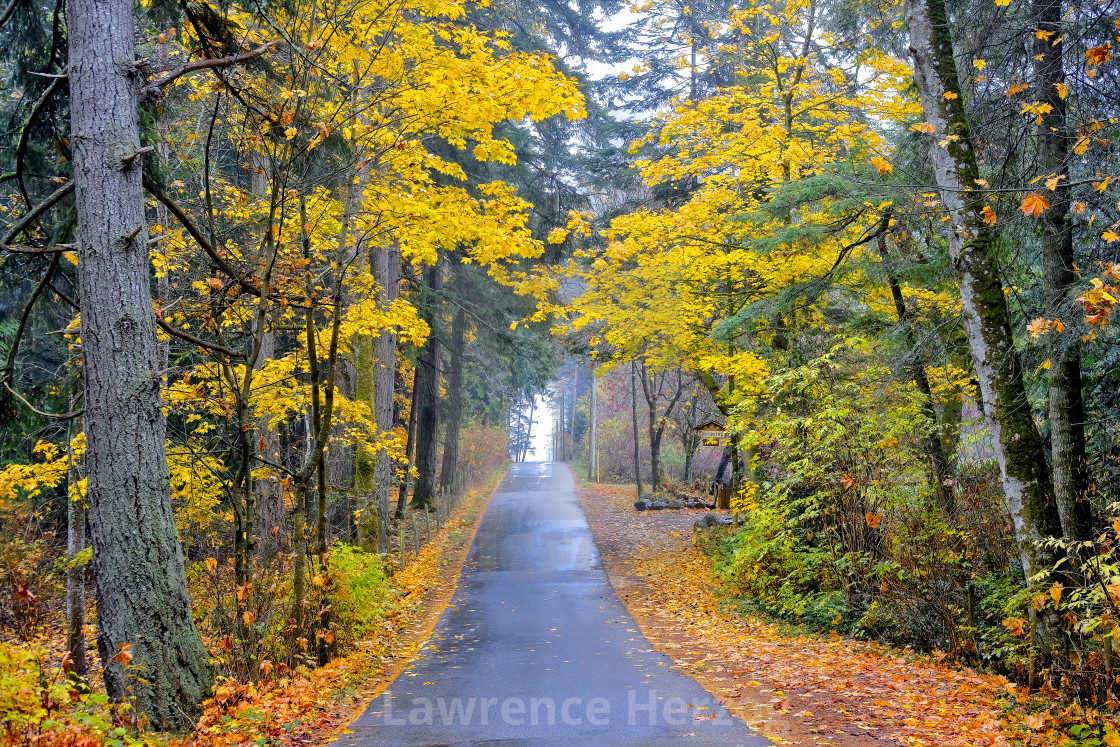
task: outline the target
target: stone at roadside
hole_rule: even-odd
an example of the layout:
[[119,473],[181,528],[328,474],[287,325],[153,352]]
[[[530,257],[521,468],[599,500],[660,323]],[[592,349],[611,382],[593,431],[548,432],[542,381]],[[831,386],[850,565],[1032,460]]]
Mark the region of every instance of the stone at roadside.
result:
[[730,526],[733,522],[732,517],[724,516],[717,514],[709,514],[694,523],[695,529],[707,529],[719,526]]
[[650,502],[644,499],[640,499],[634,502],[635,509],[639,511],[643,511],[648,510],[650,506]]

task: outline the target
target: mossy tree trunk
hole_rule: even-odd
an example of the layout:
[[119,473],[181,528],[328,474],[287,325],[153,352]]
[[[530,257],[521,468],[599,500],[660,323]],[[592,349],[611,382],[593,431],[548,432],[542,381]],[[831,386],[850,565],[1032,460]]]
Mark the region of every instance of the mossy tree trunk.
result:
[[[1021,366],[1014,344],[1006,299],[993,252],[993,232],[983,219],[984,195],[975,188],[979,172],[954,60],[949,21],[944,0],[906,0],[905,11],[916,82],[927,121],[935,129],[931,158],[942,201],[950,214],[948,235],[950,252],[960,287],[965,326],[1007,499],[1013,519],[1023,567],[1028,577],[1053,565],[1055,556],[1039,544],[1040,539],[1061,536],[1061,526],[1041,438],[1033,419],[1026,394]],[[936,142],[949,138],[944,148]]]
[[1065,84],[1062,4],[1060,0],[1036,0],[1033,8],[1038,31],[1050,32],[1049,39],[1035,38],[1036,92],[1042,103],[1050,106],[1052,110],[1040,114],[1037,128],[1039,173],[1049,177],[1061,177],[1051,199],[1051,207],[1041,215],[1043,268],[1047,317],[1062,320],[1067,330],[1065,334],[1051,333],[1052,341],[1049,374],[1049,410],[1054,491],[1063,532],[1067,539],[1082,542],[1092,539],[1092,515],[1086,493],[1088,485],[1082,388],[1080,339],[1075,330],[1080,315],[1075,312],[1071,290],[1077,279],[1074,254],[1073,226],[1070,220],[1069,153],[1069,134],[1066,122],[1066,104],[1057,86]]

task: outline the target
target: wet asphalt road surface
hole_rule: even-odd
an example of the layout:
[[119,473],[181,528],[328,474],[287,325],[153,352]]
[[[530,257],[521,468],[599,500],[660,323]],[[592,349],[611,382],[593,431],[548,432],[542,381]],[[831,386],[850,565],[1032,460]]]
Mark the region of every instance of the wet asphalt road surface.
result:
[[771,743],[728,714],[695,680],[671,669],[670,658],[652,649],[611,588],[575,492],[572,474],[560,463],[518,463],[507,474],[484,515],[452,601],[439,620],[432,637],[411,664],[334,745],[338,747],[372,747],[386,745],[738,745],[760,747]]

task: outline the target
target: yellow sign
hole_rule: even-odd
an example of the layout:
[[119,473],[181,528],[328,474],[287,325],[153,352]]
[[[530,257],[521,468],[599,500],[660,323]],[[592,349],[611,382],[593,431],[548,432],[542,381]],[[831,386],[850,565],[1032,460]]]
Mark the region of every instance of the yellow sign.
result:
[[705,438],[701,440],[703,446],[711,446],[718,447],[720,444],[720,438]]

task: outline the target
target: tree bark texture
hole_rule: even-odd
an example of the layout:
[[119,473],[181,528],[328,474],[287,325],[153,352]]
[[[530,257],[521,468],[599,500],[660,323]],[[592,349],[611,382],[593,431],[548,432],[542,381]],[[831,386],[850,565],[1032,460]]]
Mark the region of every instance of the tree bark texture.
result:
[[[1050,566],[1056,558],[1037,543],[1041,538],[1060,536],[1061,526],[1041,438],[1030,412],[1019,358],[1014,346],[1007,303],[992,250],[993,234],[983,220],[984,194],[974,189],[979,173],[954,61],[949,22],[944,0],[906,0],[905,11],[916,82],[927,121],[935,129],[935,140],[953,137],[943,148],[935,142],[931,148],[931,158],[942,199],[951,219],[948,233],[950,253],[960,287],[965,325],[1006,496],[1013,519],[1022,563],[1027,577]],[[945,92],[957,95],[946,99]]]
[[590,387],[589,418],[590,418],[589,433],[588,480],[592,482],[598,482],[598,433],[597,410],[597,379],[595,373],[595,365],[592,361],[589,381]]
[[631,381],[632,417],[633,439],[634,465],[635,480],[637,489],[637,495],[640,499],[643,493],[642,489],[640,455],[639,444],[636,391],[637,387],[636,374],[637,365],[635,361],[631,361]]
[[413,466],[413,456],[415,443],[416,425],[419,396],[418,386],[419,382],[418,376],[419,364],[414,367],[411,398],[407,428],[405,455],[405,470],[399,486],[397,504],[395,513],[398,518],[404,518],[410,480],[410,471]]
[[428,286],[431,291],[422,316],[432,332],[417,362],[417,411],[416,454],[417,478],[410,506],[416,508],[426,508],[433,503],[436,492],[436,480],[439,416],[440,367],[441,351],[439,323],[439,295],[442,277],[442,266],[438,263],[428,272]]
[[465,345],[467,318],[465,310],[460,307],[453,317],[448,349],[448,373],[446,391],[446,418],[443,455],[440,476],[440,486],[444,489],[453,489],[458,475],[459,442],[460,438],[463,406],[463,357]]
[[[128,696],[157,729],[188,729],[212,683],[209,656],[194,625],[186,582],[183,554],[172,515],[156,329],[150,286],[138,119],[133,14],[131,0],[75,0],[68,6],[72,141],[78,230],[79,283],[82,300],[81,324],[89,513],[97,591],[99,644],[107,693],[116,700]],[[117,653],[129,647],[130,661]]]
[[1042,103],[1051,105],[1051,111],[1040,114],[1037,128],[1039,173],[1048,176],[1064,176],[1053,193],[1050,208],[1041,215],[1043,267],[1047,317],[1062,320],[1069,333],[1051,333],[1051,364],[1048,373],[1053,485],[1063,533],[1067,539],[1083,542],[1092,539],[1092,515],[1086,493],[1088,485],[1084,407],[1082,391],[1080,338],[1073,330],[1079,316],[1075,313],[1070,291],[1077,279],[1074,263],[1073,226],[1070,220],[1069,147],[1065,100],[1060,96],[1058,86],[1065,83],[1063,64],[1064,47],[1061,0],[1035,0],[1034,7],[1037,30],[1051,32],[1050,39],[1035,38],[1037,84],[1035,88]]
[[[374,342],[374,412],[378,432],[391,433],[394,423],[394,402],[396,371],[397,334],[384,330]],[[382,451],[375,455],[374,476],[374,501],[377,512],[378,550],[384,553],[388,548],[389,493],[392,480],[392,461],[388,452]],[[383,248],[375,252],[372,263],[374,276],[381,288],[380,300],[387,305],[399,297],[400,256],[396,250]]]
[[71,661],[71,672],[80,676],[88,675],[88,659],[84,634],[86,596],[85,591],[85,567],[74,562],[87,545],[86,528],[87,498],[76,495],[82,476],[68,445],[81,429],[80,418],[70,422],[67,441],[69,458],[68,481],[67,550],[66,593],[67,647]]

